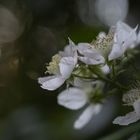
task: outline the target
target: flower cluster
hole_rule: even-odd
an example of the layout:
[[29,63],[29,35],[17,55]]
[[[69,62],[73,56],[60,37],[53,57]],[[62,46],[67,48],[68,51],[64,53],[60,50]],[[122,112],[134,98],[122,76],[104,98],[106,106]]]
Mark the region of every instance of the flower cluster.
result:
[[[120,67],[122,66],[123,61],[127,56],[128,50],[132,49],[139,44],[140,40],[140,33],[137,33],[137,27],[133,29],[124,23],[119,21],[116,25],[109,30],[108,34],[102,32],[98,34],[97,38],[90,43],[82,43],[76,44],[69,39],[69,43],[64,49],[64,51],[61,51],[57,54],[52,57],[52,61],[47,65],[47,69],[46,73],[50,76],[42,77],[38,78],[38,81],[43,89],[54,91],[62,85],[66,85],[66,89],[59,94],[57,98],[58,100],[58,104],[65,107],[69,109],[76,110],[81,108],[85,106],[85,109],[78,119],[74,122],[74,128],[78,129],[82,128],[91,120],[92,116],[97,114],[101,111],[103,104],[107,99],[108,96],[113,89],[117,88],[123,90],[127,89],[115,80],[117,75],[121,71]],[[140,118],[138,114],[139,114],[137,108],[139,104],[136,99],[132,104],[135,108],[135,112],[133,112],[126,116],[122,118],[117,118],[113,123],[119,123],[123,122],[124,124],[128,124],[128,121],[123,121],[135,114],[131,121],[132,123]],[[125,101],[130,96],[129,92],[124,99]],[[134,91],[137,93],[140,91],[132,90],[132,95]],[[115,63],[119,60],[123,60],[117,63]],[[109,89],[105,87],[108,85]]]

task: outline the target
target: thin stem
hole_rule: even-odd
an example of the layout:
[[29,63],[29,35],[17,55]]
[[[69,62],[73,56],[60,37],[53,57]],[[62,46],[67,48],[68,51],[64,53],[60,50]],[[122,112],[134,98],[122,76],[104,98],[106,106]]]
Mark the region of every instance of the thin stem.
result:
[[111,80],[105,77],[101,76],[97,74],[95,74],[99,77],[95,78],[97,77],[87,77],[81,76],[74,74],[73,75],[73,76],[84,79],[95,80],[101,80],[109,83],[117,87],[122,90],[128,90],[128,88],[123,86],[119,83]]
[[119,83],[115,81],[112,81],[112,80],[105,77],[99,76],[101,75],[96,74],[100,79],[104,81],[112,84],[113,85],[117,86],[119,89],[124,90],[128,90],[128,88],[123,86]]
[[82,79],[95,80],[99,80],[99,78],[93,77],[88,77],[82,76],[75,74],[71,74],[75,77],[77,77]]
[[112,67],[112,72],[114,78],[116,75],[114,62],[113,60]]

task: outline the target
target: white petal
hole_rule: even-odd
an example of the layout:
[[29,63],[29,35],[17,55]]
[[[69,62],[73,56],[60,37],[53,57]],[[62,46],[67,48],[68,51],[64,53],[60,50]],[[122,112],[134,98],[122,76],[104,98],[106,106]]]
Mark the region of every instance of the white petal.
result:
[[60,61],[59,65],[61,76],[62,74],[62,77],[66,79],[69,78],[75,66],[75,61],[73,57],[63,57]]
[[102,65],[101,69],[104,74],[108,74],[110,71],[110,69],[108,65],[107,64],[103,66]]
[[68,37],[69,43],[69,44],[72,48],[75,47],[75,43],[69,38]]
[[79,60],[85,63],[86,64],[90,64],[88,65],[92,64],[90,65],[96,64],[94,65],[98,64],[101,64],[105,62],[105,61],[104,57],[99,53],[101,52],[99,52],[95,49],[93,47],[92,48],[90,44],[86,43],[79,43],[77,47],[78,50],[81,55],[82,55],[84,56],[79,56]]
[[133,29],[129,34],[128,38],[126,38],[125,43],[124,41],[123,47],[127,49],[130,48],[134,48],[136,46],[137,40],[137,35],[135,29]]
[[89,43],[79,43],[77,46],[77,48],[80,54],[84,55],[86,52],[91,52],[92,51],[91,46]]
[[47,81],[52,77],[50,76],[46,76],[48,77],[42,77],[38,78],[38,83],[41,84],[42,84]]
[[62,57],[68,57],[73,56],[75,51],[76,51],[76,47],[73,41],[69,38],[68,37],[69,41],[69,44],[64,48],[64,52],[62,53]]
[[122,56],[127,49],[129,48],[133,48],[135,45],[136,47],[137,37],[136,31],[137,27],[134,29],[130,28],[129,26],[122,22],[118,22],[116,27],[116,31],[114,37],[114,44],[111,52],[109,56],[109,60],[112,60]]
[[60,87],[65,81],[65,79],[60,76],[50,76],[46,77],[43,77],[38,79],[38,82],[43,85],[40,86],[44,89],[50,90],[54,90]]
[[136,113],[138,113],[136,114],[140,116],[140,100],[136,100],[133,105],[134,108]]
[[[136,31],[137,29],[137,27],[133,29],[129,26],[123,22],[119,21],[116,26],[116,32],[120,34],[118,35],[122,35],[118,37],[120,37],[120,39],[125,40],[127,37],[128,39],[129,33],[133,32],[131,31]],[[122,37],[122,38],[121,39],[121,37]]]
[[137,44],[139,44],[140,42],[140,30],[138,33],[137,40]]
[[116,42],[113,46],[113,47],[108,57],[109,61],[116,59],[120,57],[124,54],[124,52],[123,48],[120,48],[122,47],[118,44]]
[[100,104],[96,105],[91,104],[91,105],[88,106],[76,121],[74,124],[74,128],[77,129],[81,129],[82,128],[91,120],[92,116],[98,114],[101,110],[102,106]]
[[102,56],[99,51],[95,49],[93,45],[91,46],[90,44],[86,43],[79,43],[77,47],[78,50],[80,54],[84,56],[93,58],[98,57],[102,57]]
[[117,117],[113,122],[113,124],[126,125],[128,125],[137,121],[140,119],[140,116],[137,115],[136,112],[131,112],[129,113],[124,116]]
[[86,57],[79,57],[79,60],[86,64],[91,65],[103,64],[105,60],[104,59],[102,56],[88,57],[84,56]]
[[127,49],[130,48],[134,48],[132,47],[136,46],[137,39],[137,35],[136,33],[137,27],[134,29],[133,29],[126,24],[122,22],[118,22],[116,26],[116,31],[114,37],[114,43],[111,53],[109,55],[109,60],[112,60],[122,56]]
[[70,88],[65,90],[59,94],[57,100],[58,100],[58,104],[70,109],[75,110],[79,109],[84,106],[87,102],[87,98],[86,94],[83,90],[76,88]]

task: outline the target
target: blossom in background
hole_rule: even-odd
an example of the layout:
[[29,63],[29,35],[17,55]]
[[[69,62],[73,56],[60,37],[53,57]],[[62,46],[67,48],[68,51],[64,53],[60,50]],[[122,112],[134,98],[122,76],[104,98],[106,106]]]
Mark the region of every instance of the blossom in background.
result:
[[50,90],[54,90],[60,87],[70,76],[77,63],[77,53],[75,48],[75,44],[69,39],[69,45],[66,46],[64,51],[62,52],[60,52],[52,57],[52,62],[49,63],[49,66],[47,66],[47,72],[53,76],[49,76],[43,77],[38,78],[38,82],[40,83],[42,88],[45,89]]
[[134,109],[135,110],[129,113],[124,116],[120,116],[116,118],[113,122],[115,124],[124,125],[128,125],[137,121],[140,120],[140,89],[133,89],[131,90],[127,93],[123,95],[123,101],[127,104],[125,105],[132,106],[133,106]]
[[63,106],[69,109],[73,110],[77,110],[83,107],[87,104],[88,104],[86,108],[76,121],[75,120],[74,127],[76,129],[80,129],[82,128],[91,120],[92,116],[97,114],[101,111],[102,107],[102,104],[100,103],[96,103],[92,101],[91,102],[91,98],[95,95],[94,94],[97,90],[101,88],[102,84],[98,81],[92,83],[91,81],[82,80],[78,78],[76,78],[74,82],[75,87],[72,87],[65,90],[58,95],[58,104]]

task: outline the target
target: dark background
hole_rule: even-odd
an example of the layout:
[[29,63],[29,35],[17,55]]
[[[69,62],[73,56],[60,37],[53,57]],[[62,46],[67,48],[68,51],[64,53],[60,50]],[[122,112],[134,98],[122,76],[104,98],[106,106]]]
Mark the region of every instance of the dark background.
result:
[[[41,89],[37,81],[37,78],[45,75],[45,65],[50,61],[52,56],[64,47],[68,42],[68,36],[76,43],[81,42],[91,42],[100,31],[108,31],[110,24],[109,17],[111,15],[105,15],[108,17],[99,17],[95,5],[96,0],[16,0],[0,0],[0,8],[2,7],[6,8],[15,15],[18,21],[19,28],[15,25],[11,18],[5,13],[0,14],[0,20],[5,22],[4,26],[6,31],[11,31],[13,35],[9,35],[7,40],[3,41],[0,41],[1,54],[0,59],[0,140],[74,140],[78,139],[85,140],[99,139],[121,129],[121,127],[112,124],[112,121],[119,112],[126,112],[121,106],[119,97],[112,97],[105,106],[102,113],[94,117],[90,123],[86,127],[81,130],[74,130],[73,125],[74,121],[79,115],[82,110],[76,111],[68,110],[58,105],[57,104],[57,95],[62,89],[52,92]],[[128,0],[128,9],[121,9],[122,11],[127,13],[123,20],[133,27],[140,24],[140,4],[139,0]],[[103,7],[110,4],[108,0]],[[98,12],[105,13],[102,8]],[[113,12],[116,16],[117,13]],[[14,39],[11,38],[15,35]],[[111,10],[109,6],[108,10]],[[119,7],[117,11],[120,11]],[[114,17],[113,13],[111,17]],[[2,26],[0,21],[0,27]],[[17,33],[14,31],[17,29]]]

